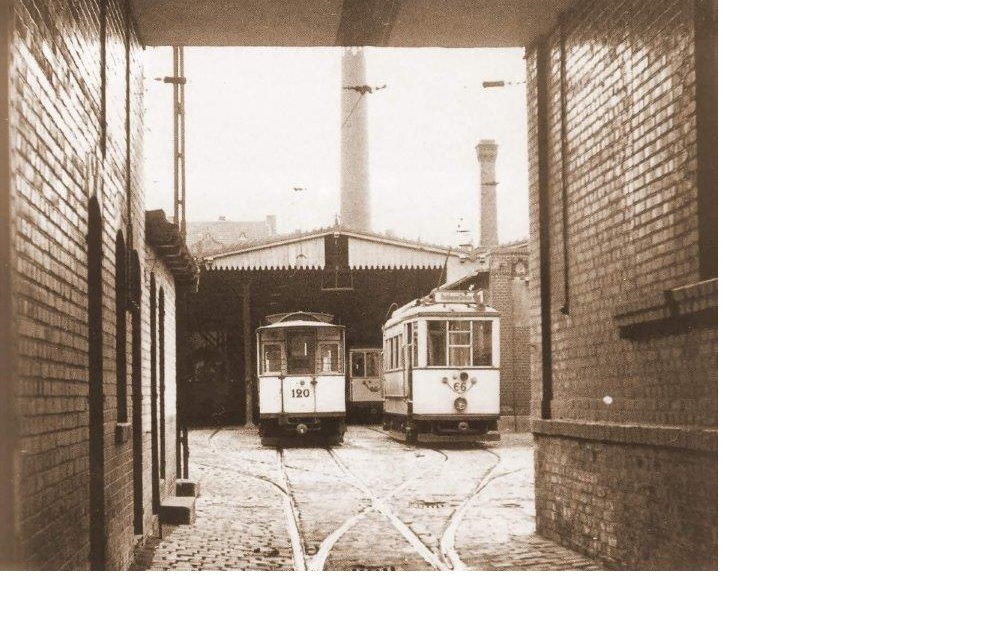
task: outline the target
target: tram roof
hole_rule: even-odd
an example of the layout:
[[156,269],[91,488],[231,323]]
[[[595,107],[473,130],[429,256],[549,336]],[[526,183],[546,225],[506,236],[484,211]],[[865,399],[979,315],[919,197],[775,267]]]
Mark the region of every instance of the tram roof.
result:
[[319,313],[303,311],[288,313],[283,313],[266,316],[267,325],[261,326],[258,330],[265,329],[289,328],[298,327],[325,327],[344,328],[344,326],[333,324],[333,316],[325,313]]
[[257,330],[270,329],[293,328],[315,327],[330,328],[345,328],[344,326],[322,322],[314,321],[296,320],[298,321],[286,321],[262,326]]
[[499,317],[500,313],[495,309],[480,302],[475,292],[436,291],[429,295],[415,300],[395,310],[385,323],[383,329],[409,318],[418,317],[430,317],[464,315],[470,315],[474,317]]

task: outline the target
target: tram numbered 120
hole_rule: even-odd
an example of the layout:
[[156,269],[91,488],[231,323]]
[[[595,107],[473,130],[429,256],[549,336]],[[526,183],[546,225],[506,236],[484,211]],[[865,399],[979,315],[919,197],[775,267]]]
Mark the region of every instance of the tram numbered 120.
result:
[[393,437],[407,442],[484,441],[500,440],[498,425],[500,413],[500,314],[484,304],[482,294],[465,291],[436,291],[396,310],[383,327],[384,387],[384,405],[383,426]]
[[381,419],[383,400],[382,364],[382,351],[378,348],[351,348],[348,352],[349,381],[347,407],[348,418],[377,423]]
[[322,313],[297,312],[267,316],[267,324],[257,329],[259,394],[259,430],[263,445],[277,445],[284,436],[315,437],[331,443],[341,443],[346,429],[345,328],[332,323],[332,316]]

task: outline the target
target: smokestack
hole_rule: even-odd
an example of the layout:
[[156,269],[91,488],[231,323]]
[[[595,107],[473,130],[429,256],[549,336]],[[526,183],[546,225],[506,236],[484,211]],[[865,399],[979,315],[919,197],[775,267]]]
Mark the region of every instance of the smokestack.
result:
[[276,235],[276,215],[270,214],[272,215],[266,215],[266,221],[268,229],[270,235]]
[[480,165],[481,182],[480,209],[480,246],[484,248],[494,247],[498,245],[497,223],[497,203],[495,165],[498,147],[497,143],[492,140],[481,140],[477,146],[477,154]]
[[339,225],[353,229],[370,231],[369,154],[367,109],[366,70],[364,51],[360,48],[344,48],[342,61],[341,127],[341,213]]

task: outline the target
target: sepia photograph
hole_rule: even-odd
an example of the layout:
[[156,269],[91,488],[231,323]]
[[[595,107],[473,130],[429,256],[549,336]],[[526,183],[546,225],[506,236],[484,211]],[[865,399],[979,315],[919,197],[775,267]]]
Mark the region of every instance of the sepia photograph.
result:
[[3,568],[39,571],[716,571],[718,567],[718,79],[717,0],[291,0],[14,0],[3,4],[3,203],[0,213],[0,442],[0,562]]

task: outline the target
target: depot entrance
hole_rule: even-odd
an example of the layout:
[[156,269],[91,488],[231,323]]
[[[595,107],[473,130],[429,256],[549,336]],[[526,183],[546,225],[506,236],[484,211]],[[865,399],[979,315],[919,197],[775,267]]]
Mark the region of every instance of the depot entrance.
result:
[[265,316],[280,312],[311,311],[332,314],[336,323],[346,327],[347,349],[381,347],[381,327],[391,309],[427,293],[443,281],[443,268],[432,267],[354,269],[334,287],[333,272],[322,269],[289,269],[203,270],[198,291],[185,297],[178,309],[179,377],[179,414],[190,427],[250,423],[255,420],[258,397],[255,356],[255,329],[264,323]]

